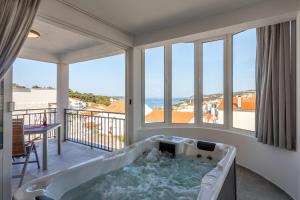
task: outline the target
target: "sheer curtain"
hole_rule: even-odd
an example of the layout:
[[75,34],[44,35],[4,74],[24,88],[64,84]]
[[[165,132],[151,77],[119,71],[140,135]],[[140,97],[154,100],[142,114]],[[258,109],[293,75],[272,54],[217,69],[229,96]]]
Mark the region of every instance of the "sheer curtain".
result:
[[18,55],[21,48],[26,39],[31,27],[37,11],[40,1],[41,0],[1,0],[0,3],[0,81],[2,81],[7,71],[13,63]]
[[296,113],[295,92],[295,70],[296,66],[294,60],[294,52],[292,43],[296,41],[291,41],[294,37],[293,31],[295,26],[295,22],[286,22],[282,23],[263,27],[257,29],[257,52],[256,75],[256,85],[257,89],[256,104],[256,136],[259,142],[290,150],[294,150],[296,147],[296,128],[295,119]]

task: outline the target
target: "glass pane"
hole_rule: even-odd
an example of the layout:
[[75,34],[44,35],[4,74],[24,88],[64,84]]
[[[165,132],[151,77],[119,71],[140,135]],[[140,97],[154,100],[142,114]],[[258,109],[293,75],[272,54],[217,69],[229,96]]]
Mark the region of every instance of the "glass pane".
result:
[[224,118],[223,88],[224,64],[224,42],[225,41],[221,40],[214,41],[203,43],[203,103],[202,107],[203,111],[203,119],[202,119],[204,123],[219,124],[223,124]]
[[164,122],[164,47],[158,47],[156,48],[146,49],[145,52],[145,109],[145,123]]
[[255,130],[255,103],[256,99],[255,82],[255,74],[256,52],[256,29],[250,29],[239,33],[233,36],[233,127],[236,128],[248,130],[253,131]]
[[194,43],[180,43],[172,45],[172,123],[194,123]]

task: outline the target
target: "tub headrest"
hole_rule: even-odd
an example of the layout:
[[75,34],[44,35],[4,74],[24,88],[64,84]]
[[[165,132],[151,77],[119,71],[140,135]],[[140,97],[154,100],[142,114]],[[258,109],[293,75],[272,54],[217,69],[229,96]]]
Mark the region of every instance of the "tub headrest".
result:
[[209,142],[203,141],[198,141],[197,144],[197,148],[201,150],[210,151],[214,151],[216,144],[216,143]]
[[172,154],[173,157],[175,157],[176,145],[174,144],[163,142],[159,142],[159,150],[162,152],[167,152],[171,154]]

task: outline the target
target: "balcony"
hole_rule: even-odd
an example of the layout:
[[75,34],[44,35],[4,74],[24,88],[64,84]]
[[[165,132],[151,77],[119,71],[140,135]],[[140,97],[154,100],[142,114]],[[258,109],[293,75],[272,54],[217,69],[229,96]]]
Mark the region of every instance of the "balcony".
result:
[[[85,110],[65,109],[64,116],[64,141],[68,141],[81,144],[87,146],[91,148],[95,148],[107,151],[111,151],[125,147],[125,113],[107,112],[89,110]],[[18,110],[14,111],[13,115],[13,119],[23,119],[24,125],[39,125],[43,123],[44,116],[46,116],[47,124],[55,123],[57,122],[56,113],[57,115],[56,108],[46,108],[42,109],[28,109]],[[33,138],[37,137],[36,135],[30,135],[25,137],[25,140],[30,140],[32,136]],[[49,134],[49,138],[55,138],[56,136],[55,132]],[[39,137],[42,138],[42,134],[38,134],[38,138]]]
[[[57,155],[57,140],[55,131],[52,131],[48,136],[49,140],[48,149],[48,170],[38,169],[35,164],[29,164],[26,173],[23,184],[24,183],[31,180],[72,166],[81,163],[105,153],[125,147],[125,114],[123,113],[100,112],[100,111],[83,110],[65,109],[64,120],[65,123],[63,127],[65,127],[62,148],[63,150],[61,155]],[[46,116],[48,125],[49,124],[57,122],[57,113],[56,108],[46,108],[42,109],[27,109],[15,110],[13,113],[13,119],[23,119],[24,125],[41,125],[45,116]],[[42,140],[36,141],[38,154],[41,162],[42,156]],[[25,140],[33,139],[38,137],[42,139],[43,135],[41,134],[34,134],[29,135],[25,135]],[[22,167],[22,165],[13,166],[13,174],[19,174]],[[13,179],[12,184],[13,191],[17,188],[19,179]],[[34,156],[32,153],[31,157],[32,161]]]

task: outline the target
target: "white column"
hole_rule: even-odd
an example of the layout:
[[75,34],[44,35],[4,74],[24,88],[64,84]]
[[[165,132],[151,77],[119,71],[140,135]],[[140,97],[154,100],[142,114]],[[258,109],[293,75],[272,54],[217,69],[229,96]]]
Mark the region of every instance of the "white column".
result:
[[69,97],[68,93],[69,89],[69,64],[62,63],[58,63],[57,66],[57,112],[57,122],[62,124],[61,131],[61,140],[64,140],[64,109],[68,108],[69,104]]
[[11,118],[12,114],[10,110],[8,109],[8,105],[12,100],[12,66],[11,68],[6,74],[4,80],[4,92],[3,113],[3,148],[0,152],[0,200],[12,199],[11,198],[11,170],[12,142],[12,123]]
[[132,110],[132,114],[131,118],[126,119],[129,121],[130,119],[132,123],[132,127],[130,141],[132,143],[136,142],[138,140],[137,135],[138,130],[141,129],[142,120],[144,116],[142,115],[144,107],[143,108],[142,98],[143,100],[142,93],[142,76],[143,78],[142,71],[142,49],[139,47],[134,47],[129,51],[131,56],[130,66],[131,74],[130,72],[130,77],[126,76],[131,82],[132,83],[131,88],[132,104],[131,106]]
[[125,80],[126,84],[125,91],[126,103],[125,110],[126,126],[125,130],[126,136],[125,134],[126,141],[126,145],[129,145],[133,143],[133,97],[133,82],[132,78],[133,74],[132,72],[133,64],[133,48],[128,48],[126,51],[126,76]]

